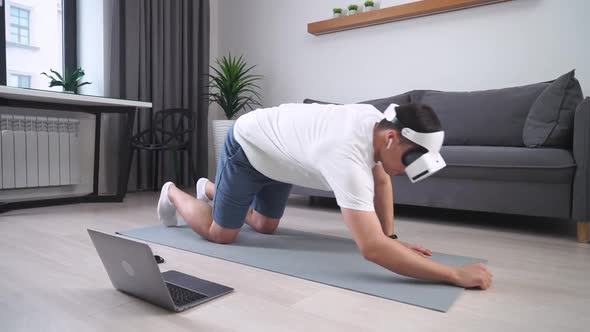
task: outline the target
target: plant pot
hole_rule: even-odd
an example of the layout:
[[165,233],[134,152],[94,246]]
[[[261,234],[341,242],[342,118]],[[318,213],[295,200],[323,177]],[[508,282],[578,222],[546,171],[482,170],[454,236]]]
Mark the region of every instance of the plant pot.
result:
[[357,10],[349,10],[348,13],[348,15],[353,15],[357,13]]
[[216,163],[220,162],[219,161],[220,154],[222,150],[228,130],[235,122],[237,120],[212,120],[212,131],[214,143],[214,151]]
[[333,16],[335,18],[340,17],[343,15],[340,13],[334,13]]
[[364,8],[366,9],[365,10],[366,12],[374,10],[374,7],[372,6],[368,6]]

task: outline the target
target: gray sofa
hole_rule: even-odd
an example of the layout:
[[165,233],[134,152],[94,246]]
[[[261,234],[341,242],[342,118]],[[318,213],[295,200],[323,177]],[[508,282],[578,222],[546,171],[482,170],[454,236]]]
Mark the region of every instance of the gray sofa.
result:
[[[572,71],[553,81],[503,89],[467,92],[446,92],[426,90],[416,90],[392,97],[362,102],[372,104],[382,112],[391,103],[421,102],[432,106],[440,119],[446,134],[442,154],[448,166],[428,179],[412,185],[405,175],[392,177],[395,190],[395,203],[410,205],[570,219],[578,222],[578,241],[588,242],[588,230],[590,222],[590,98],[583,99],[581,88]],[[294,186],[292,193],[313,196],[333,197],[333,193]],[[307,99],[306,103],[319,102]]]

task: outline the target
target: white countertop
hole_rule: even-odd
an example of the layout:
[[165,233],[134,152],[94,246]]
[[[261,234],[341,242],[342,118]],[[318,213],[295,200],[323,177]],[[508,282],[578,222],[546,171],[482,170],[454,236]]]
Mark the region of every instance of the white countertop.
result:
[[77,105],[98,106],[121,106],[145,108],[152,108],[152,103],[148,102],[136,101],[110,98],[64,93],[52,91],[29,89],[11,87],[0,85],[0,98],[34,101]]

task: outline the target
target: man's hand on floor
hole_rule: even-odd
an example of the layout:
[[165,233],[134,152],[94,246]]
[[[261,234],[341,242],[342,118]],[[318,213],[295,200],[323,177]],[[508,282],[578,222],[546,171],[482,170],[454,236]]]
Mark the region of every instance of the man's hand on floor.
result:
[[491,285],[493,276],[485,265],[481,263],[472,264],[455,268],[455,280],[451,281],[456,285],[467,288],[480,288],[484,290],[489,288]]
[[432,255],[432,251],[421,246],[416,245],[407,243],[400,241],[399,241],[401,244],[408,248],[413,250],[415,252],[423,257],[430,256]]

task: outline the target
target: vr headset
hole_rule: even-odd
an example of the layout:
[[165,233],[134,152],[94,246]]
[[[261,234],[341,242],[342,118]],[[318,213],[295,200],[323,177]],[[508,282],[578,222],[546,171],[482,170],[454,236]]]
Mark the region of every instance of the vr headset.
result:
[[403,136],[420,147],[407,151],[402,157],[402,163],[406,166],[405,173],[413,184],[424,179],[444,168],[446,164],[440,153],[441,148],[444,140],[444,131],[440,131],[431,133],[419,133],[405,126],[396,116],[395,108],[400,105],[392,104],[384,112],[385,118],[396,126],[399,130],[402,136]]

